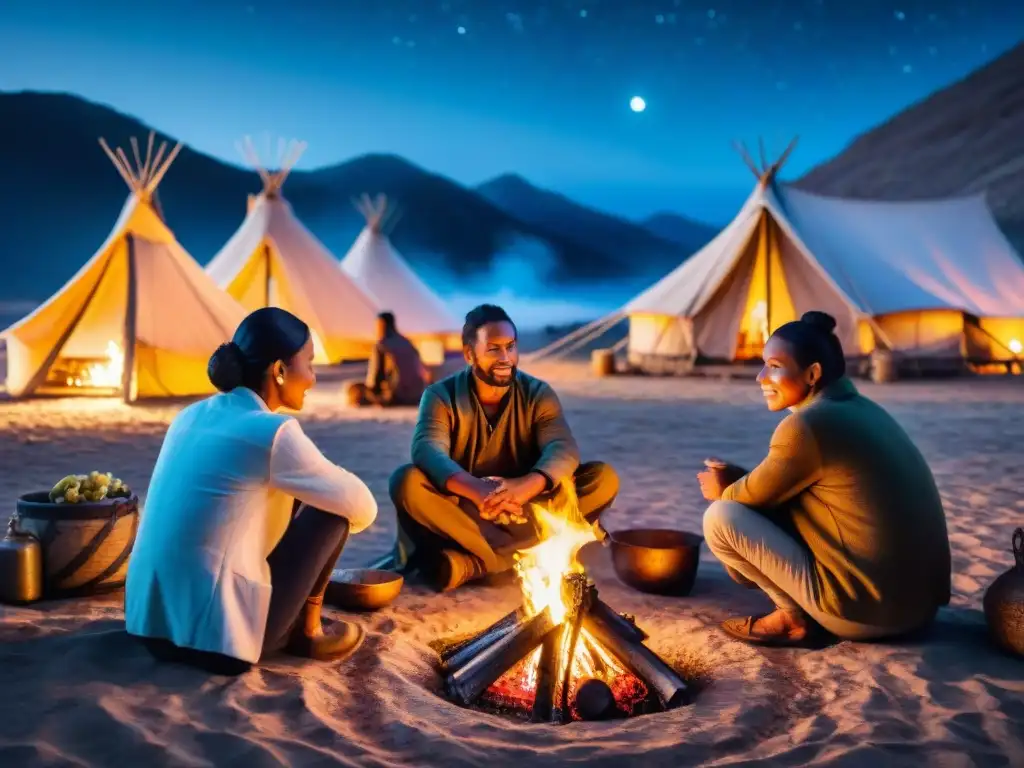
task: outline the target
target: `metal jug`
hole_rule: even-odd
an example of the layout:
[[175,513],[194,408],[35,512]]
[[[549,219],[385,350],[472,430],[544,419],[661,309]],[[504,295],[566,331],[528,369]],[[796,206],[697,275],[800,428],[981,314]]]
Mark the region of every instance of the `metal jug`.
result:
[[21,533],[16,529],[17,515],[13,515],[9,520],[7,533],[0,541],[0,603],[17,604],[29,604],[41,598],[43,587],[43,574],[42,551],[40,543],[36,537],[30,534]]

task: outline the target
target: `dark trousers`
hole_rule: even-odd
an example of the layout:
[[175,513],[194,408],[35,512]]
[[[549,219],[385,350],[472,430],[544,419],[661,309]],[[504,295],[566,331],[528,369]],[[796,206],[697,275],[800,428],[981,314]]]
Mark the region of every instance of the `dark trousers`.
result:
[[409,392],[396,392],[386,388],[376,392],[363,383],[355,383],[350,386],[348,397],[350,405],[359,406],[370,406],[374,405],[384,407],[417,406],[422,396],[422,390]]
[[[267,559],[271,575],[272,592],[261,658],[284,648],[301,615],[307,599],[314,591],[323,589],[348,538],[349,524],[345,518],[296,502],[291,523],[282,538]],[[252,667],[250,663],[222,654],[180,647],[165,639],[140,638],[157,659],[188,664],[217,675],[239,675]]]
[[[422,471],[413,465],[404,465],[391,476],[389,487],[390,496],[395,506],[401,535],[413,550],[415,560],[428,565],[437,553],[444,549],[454,549],[470,553],[480,559],[488,573],[498,573],[512,567],[514,553],[539,542],[537,527],[530,524],[504,526],[482,519],[472,503],[437,488]],[[619,483],[617,475],[611,466],[599,461],[580,464],[573,478],[581,514],[590,523],[596,522],[603,511],[610,507],[618,492]],[[553,495],[548,493],[537,498],[534,502],[543,504]]]

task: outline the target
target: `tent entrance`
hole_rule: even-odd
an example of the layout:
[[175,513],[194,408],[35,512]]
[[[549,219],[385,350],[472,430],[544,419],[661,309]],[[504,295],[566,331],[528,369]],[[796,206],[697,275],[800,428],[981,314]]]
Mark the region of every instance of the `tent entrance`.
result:
[[126,382],[130,384],[132,377],[125,374],[134,369],[134,345],[126,340],[135,338],[135,293],[134,244],[132,236],[128,235],[113,245],[107,257],[107,261],[85,303],[68,322],[64,333],[40,372],[39,394],[110,396],[124,394]]
[[780,246],[781,233],[778,226],[768,213],[764,212],[758,225],[757,236],[757,252],[750,279],[746,300],[743,306],[736,338],[736,346],[733,359],[738,361],[761,359],[764,345],[773,331],[781,325],[796,319],[796,314],[788,288]]

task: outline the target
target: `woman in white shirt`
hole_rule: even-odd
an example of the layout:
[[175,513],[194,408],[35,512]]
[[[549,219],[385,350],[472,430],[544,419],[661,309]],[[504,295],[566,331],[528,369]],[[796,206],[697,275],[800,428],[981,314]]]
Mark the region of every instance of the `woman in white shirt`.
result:
[[359,478],[332,463],[321,454],[293,417],[277,412],[282,408],[300,411],[307,391],[314,385],[313,346],[308,325],[282,309],[270,307],[257,310],[243,320],[230,343],[221,346],[210,359],[207,375],[221,393],[184,408],[170,425],[155,467],[127,575],[125,606],[127,632],[141,638],[157,658],[189,663],[219,674],[239,674],[268,654],[280,651],[320,660],[344,659],[362,643],[363,631],[358,625],[338,621],[325,632],[320,618],[323,597],[333,569],[348,536],[370,526],[378,510],[372,493]]

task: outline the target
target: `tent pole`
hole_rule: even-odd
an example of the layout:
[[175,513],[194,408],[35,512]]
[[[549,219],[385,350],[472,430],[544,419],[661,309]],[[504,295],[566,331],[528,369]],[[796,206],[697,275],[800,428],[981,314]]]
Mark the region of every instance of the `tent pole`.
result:
[[264,245],[265,271],[265,301],[264,306],[271,306],[271,282],[272,278],[271,269],[271,255],[269,247],[270,246]]
[[123,400],[126,404],[133,402],[135,398],[131,392],[134,375],[137,334],[137,266],[134,236],[130,233],[126,235],[127,257],[127,292],[123,339],[123,352],[124,358],[121,387]]
[[766,299],[766,325],[769,336],[772,332],[772,325],[771,274],[772,250],[771,224],[770,217],[765,210],[764,220],[763,243],[764,244],[766,261],[765,265]]

